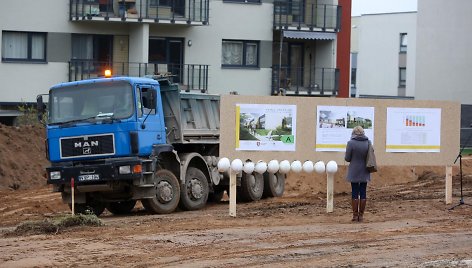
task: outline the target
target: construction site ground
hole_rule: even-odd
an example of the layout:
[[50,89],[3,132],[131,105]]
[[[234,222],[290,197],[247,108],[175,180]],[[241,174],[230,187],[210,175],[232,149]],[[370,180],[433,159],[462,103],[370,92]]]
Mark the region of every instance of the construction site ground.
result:
[[286,184],[284,197],[265,199],[250,203],[237,203],[237,217],[230,217],[227,197],[219,204],[209,204],[200,211],[179,211],[166,215],[148,214],[139,203],[130,215],[116,216],[106,211],[100,218],[105,225],[99,227],[81,226],[64,229],[57,233],[32,235],[12,233],[23,222],[50,219],[70,213],[69,207],[61,202],[60,193],[53,193],[44,176],[44,169],[47,165],[44,154],[44,129],[30,126],[8,127],[0,125],[0,267],[171,267],[401,267],[472,267],[472,158],[464,157],[462,183],[464,205],[449,209],[460,202],[460,179],[458,166],[453,167],[453,204],[445,204],[445,167],[380,167],[368,189],[367,209],[363,223],[351,223],[349,184],[344,181],[345,167],[341,166],[335,178],[334,212],[326,213],[326,175],[304,174],[289,174]]

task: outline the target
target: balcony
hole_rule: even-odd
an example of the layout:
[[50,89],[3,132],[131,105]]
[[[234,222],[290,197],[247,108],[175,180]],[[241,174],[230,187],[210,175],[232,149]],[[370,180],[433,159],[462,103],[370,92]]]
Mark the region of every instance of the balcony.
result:
[[122,21],[171,24],[205,25],[208,24],[209,14],[209,0],[70,0],[70,21],[113,21],[118,22]]
[[105,69],[111,69],[114,76],[128,76],[141,77],[159,75],[166,75],[174,82],[179,84],[180,88],[188,91],[193,90],[198,90],[202,92],[208,92],[208,73],[209,65],[191,64],[167,64],[145,63],[117,62],[103,62],[88,60],[73,60],[69,62],[69,81],[75,81],[93,78],[103,77]]
[[274,29],[283,30],[326,31],[338,32],[341,26],[340,22],[341,16],[341,7],[336,5],[312,4],[299,0],[291,0],[287,1],[274,1],[274,16],[273,20],[274,24]]
[[339,69],[333,68],[315,68],[314,66],[310,68],[291,68],[287,66],[282,66],[274,65],[272,68],[272,95],[303,96],[336,96],[339,89]]

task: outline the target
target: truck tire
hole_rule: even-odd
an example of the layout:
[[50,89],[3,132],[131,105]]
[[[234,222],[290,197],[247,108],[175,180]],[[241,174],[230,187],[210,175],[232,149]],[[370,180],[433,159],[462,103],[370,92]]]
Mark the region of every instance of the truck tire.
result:
[[112,214],[117,215],[122,215],[130,213],[134,207],[137,201],[135,200],[127,200],[129,201],[110,202],[107,206],[107,210],[111,212]]
[[[96,215],[97,217],[101,215],[104,212],[105,208],[105,204],[101,202],[97,201],[90,201],[92,202],[82,203],[75,203],[75,207],[74,207],[76,215],[77,214],[82,214],[84,215],[92,213]],[[72,204],[68,204],[70,209],[72,210]]]
[[253,174],[248,174],[243,172],[241,179],[240,193],[240,197],[242,201],[248,202],[260,200],[263,194],[264,188],[264,180],[263,175],[255,172],[251,173]]
[[173,212],[176,208],[179,203],[180,197],[180,189],[178,180],[174,174],[171,171],[162,169],[164,170],[158,170],[155,175],[156,179],[155,189],[156,191],[156,197],[149,199],[142,199],[141,201],[143,205],[146,210],[152,213],[163,214],[167,214]]
[[278,172],[274,174],[266,172],[263,174],[264,178],[264,197],[278,197],[282,196],[284,192],[286,175],[279,172]]
[[198,169],[193,167],[189,167],[186,174],[185,179],[185,183],[181,185],[181,194],[180,207],[185,210],[196,210],[200,209],[204,207],[208,199],[209,191],[209,187],[208,182],[206,177],[202,171]]

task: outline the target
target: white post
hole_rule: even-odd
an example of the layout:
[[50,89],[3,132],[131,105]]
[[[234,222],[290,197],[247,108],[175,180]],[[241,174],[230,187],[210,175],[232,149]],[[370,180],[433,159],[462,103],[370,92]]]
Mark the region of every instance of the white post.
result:
[[230,179],[229,200],[230,204],[229,209],[229,215],[233,217],[236,217],[236,177],[236,173],[232,171],[230,171]]
[[334,173],[327,173],[327,202],[326,209],[327,213],[329,213],[333,212],[334,202],[334,197],[333,199],[334,193]]
[[333,212],[334,204],[334,175],[337,171],[338,170],[338,166],[336,162],[334,161],[329,161],[326,166],[327,178],[327,208],[326,206],[327,213]]
[[446,179],[445,186],[445,203],[447,204],[451,204],[452,202],[452,167],[451,165],[447,165],[446,168],[446,176],[445,181]]

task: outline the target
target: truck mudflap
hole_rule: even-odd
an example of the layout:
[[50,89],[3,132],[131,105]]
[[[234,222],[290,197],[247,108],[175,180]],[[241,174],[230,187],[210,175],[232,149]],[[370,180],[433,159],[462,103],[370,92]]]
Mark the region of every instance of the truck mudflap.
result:
[[[47,183],[57,185],[69,184],[72,178],[73,178],[76,185],[81,185],[102,183],[110,181],[117,181],[141,179],[142,178],[142,162],[139,158],[128,159],[121,160],[110,160],[103,163],[92,163],[80,165],[60,166],[54,166],[46,168],[48,176]],[[141,166],[140,168],[133,169],[136,166]]]

